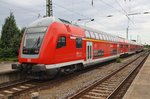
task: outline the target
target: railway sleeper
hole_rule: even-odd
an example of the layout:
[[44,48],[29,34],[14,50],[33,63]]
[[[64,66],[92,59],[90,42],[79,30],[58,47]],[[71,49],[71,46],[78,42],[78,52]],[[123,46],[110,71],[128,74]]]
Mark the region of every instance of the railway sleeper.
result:
[[88,94],[85,95],[78,99],[106,99],[100,96],[99,97],[97,96],[92,96]]

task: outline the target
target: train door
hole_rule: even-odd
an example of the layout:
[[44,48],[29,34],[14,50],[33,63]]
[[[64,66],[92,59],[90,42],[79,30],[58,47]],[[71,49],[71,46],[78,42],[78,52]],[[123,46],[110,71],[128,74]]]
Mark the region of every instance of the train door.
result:
[[92,53],[93,49],[92,46],[92,42],[87,42],[86,45],[86,61],[87,63],[91,63],[92,61]]

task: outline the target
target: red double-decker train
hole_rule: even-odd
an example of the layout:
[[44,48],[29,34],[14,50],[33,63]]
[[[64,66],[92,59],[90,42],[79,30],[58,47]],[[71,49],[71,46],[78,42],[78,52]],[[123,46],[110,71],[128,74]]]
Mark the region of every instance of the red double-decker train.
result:
[[12,64],[12,69],[17,69],[25,73],[34,74],[35,74],[39,77],[47,77],[44,75],[53,75],[57,73],[58,72],[69,73],[76,70],[89,66],[93,64],[104,62],[120,57],[120,55],[126,54],[130,54],[138,52],[143,50],[143,45],[137,43],[133,41],[130,41],[120,37],[116,36],[100,31],[85,27],[71,24],[67,21],[60,19],[59,19],[52,17],[47,17],[38,20],[34,22],[27,27],[23,36],[21,44],[18,58],[19,60],[19,64]]

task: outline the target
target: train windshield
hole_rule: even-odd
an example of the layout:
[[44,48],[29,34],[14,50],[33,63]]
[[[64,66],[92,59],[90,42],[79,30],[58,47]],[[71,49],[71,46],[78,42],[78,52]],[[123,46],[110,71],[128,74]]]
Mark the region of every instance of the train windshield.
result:
[[22,47],[27,48],[40,48],[42,42],[44,37],[44,33],[29,33],[25,35],[25,36],[24,46]]
[[44,27],[40,28],[42,27],[38,28],[30,28],[26,30],[24,39],[23,48],[23,54],[38,54],[44,38],[44,36],[46,32],[47,28],[42,28]]

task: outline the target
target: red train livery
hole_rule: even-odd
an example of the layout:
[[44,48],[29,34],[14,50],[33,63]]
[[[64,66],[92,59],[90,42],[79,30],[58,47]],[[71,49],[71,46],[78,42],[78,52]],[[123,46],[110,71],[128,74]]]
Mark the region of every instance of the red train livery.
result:
[[19,64],[12,64],[12,69],[17,69],[23,72],[35,74],[34,73],[38,74],[38,76],[47,75],[51,75],[56,73],[59,71],[66,73],[94,64],[104,62],[118,57],[123,54],[131,54],[140,51],[142,51],[143,47],[142,45],[137,43],[133,41],[131,41],[106,33],[89,28],[81,26],[74,25],[64,20],[55,18],[53,17],[47,17],[38,20],[34,22],[27,27],[23,36],[21,44],[18,58],[19,60]]

